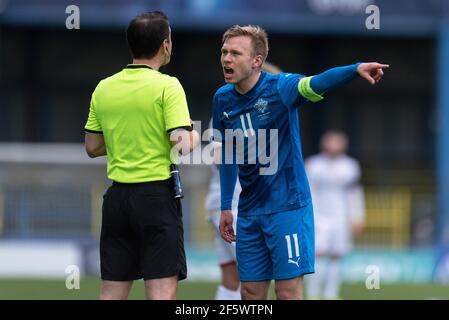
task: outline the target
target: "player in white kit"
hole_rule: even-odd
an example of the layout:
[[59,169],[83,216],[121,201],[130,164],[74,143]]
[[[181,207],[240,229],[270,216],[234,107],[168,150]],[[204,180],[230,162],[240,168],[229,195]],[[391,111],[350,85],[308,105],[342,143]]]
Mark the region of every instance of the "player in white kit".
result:
[[315,250],[316,254],[315,273],[308,278],[306,284],[307,295],[309,299],[338,299],[341,281],[340,272],[340,259],[352,249],[352,237],[362,231],[364,223],[364,201],[363,190],[360,184],[361,169],[358,161],[345,154],[348,142],[345,133],[338,131],[327,131],[321,139],[321,153],[306,159],[305,166],[310,185],[315,218]]

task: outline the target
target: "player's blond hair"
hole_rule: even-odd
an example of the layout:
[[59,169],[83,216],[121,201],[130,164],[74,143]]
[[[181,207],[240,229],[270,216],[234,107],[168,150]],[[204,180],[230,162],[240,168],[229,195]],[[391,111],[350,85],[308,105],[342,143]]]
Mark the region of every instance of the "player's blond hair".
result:
[[250,25],[242,26],[238,25],[234,25],[226,31],[223,35],[222,39],[223,43],[230,38],[241,36],[246,36],[250,38],[253,46],[253,51],[254,55],[262,55],[264,62],[267,57],[269,49],[268,42],[268,38],[267,34],[265,30],[259,26]]

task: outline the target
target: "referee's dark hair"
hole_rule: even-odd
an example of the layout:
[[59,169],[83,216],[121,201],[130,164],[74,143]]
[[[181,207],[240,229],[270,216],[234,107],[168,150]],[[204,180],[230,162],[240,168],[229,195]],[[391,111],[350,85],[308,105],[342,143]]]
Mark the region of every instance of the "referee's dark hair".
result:
[[154,57],[157,53],[161,45],[165,39],[169,39],[169,24],[168,17],[163,12],[157,11],[144,13],[137,16],[130,22],[126,32],[126,37],[133,58],[138,59],[145,58],[149,59]]

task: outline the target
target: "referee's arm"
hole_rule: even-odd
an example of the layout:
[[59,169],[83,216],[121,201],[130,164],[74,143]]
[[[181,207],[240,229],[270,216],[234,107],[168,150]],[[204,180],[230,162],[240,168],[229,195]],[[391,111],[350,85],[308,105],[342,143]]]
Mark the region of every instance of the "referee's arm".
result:
[[94,133],[85,131],[85,146],[86,152],[90,158],[96,158],[94,157],[104,156],[107,154],[106,149],[106,147],[102,133]]
[[169,132],[170,137],[170,141],[172,145],[180,154],[185,155],[191,152],[199,143],[199,133],[191,127],[189,128],[177,128]]
[[101,156],[105,156],[107,154],[106,147],[104,140],[102,127],[97,118],[95,106],[95,91],[93,92],[91,101],[90,106],[88,119],[86,124],[84,128],[85,134],[85,146],[86,152],[89,157],[93,158]]

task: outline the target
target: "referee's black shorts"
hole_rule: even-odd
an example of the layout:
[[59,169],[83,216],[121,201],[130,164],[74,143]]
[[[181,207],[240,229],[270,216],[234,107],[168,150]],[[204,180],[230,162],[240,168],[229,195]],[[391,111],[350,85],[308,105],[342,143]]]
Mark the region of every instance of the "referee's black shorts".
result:
[[168,180],[142,183],[126,184],[114,182],[104,195],[102,218],[102,224],[100,244],[101,276],[102,280],[119,281],[128,281],[142,278],[146,280],[177,276],[180,281],[187,277],[187,271],[183,237],[182,209],[179,199],[175,200],[172,185],[172,179]]

